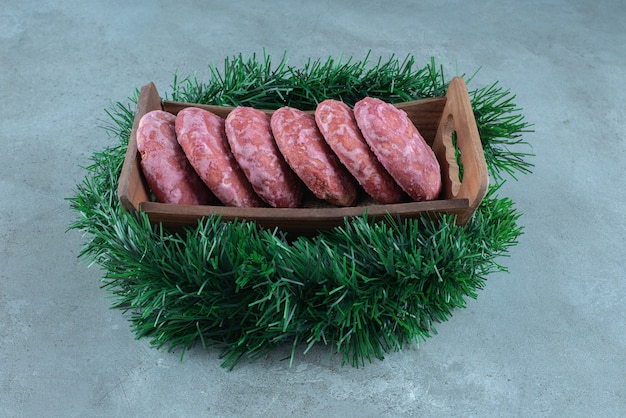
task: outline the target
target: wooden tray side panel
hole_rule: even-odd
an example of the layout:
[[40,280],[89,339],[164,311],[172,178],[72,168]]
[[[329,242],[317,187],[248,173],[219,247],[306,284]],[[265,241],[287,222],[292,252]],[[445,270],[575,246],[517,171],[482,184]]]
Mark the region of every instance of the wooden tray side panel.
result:
[[[457,222],[462,225],[467,223],[486,194],[489,180],[488,173],[481,142],[465,83],[461,77],[455,77],[450,83],[447,94],[448,100],[442,114],[433,148],[442,166],[444,194],[446,198],[466,198],[469,202],[468,210],[457,218]],[[455,148],[452,142],[452,132],[456,132],[456,143],[460,153],[461,162],[463,167],[463,180],[458,180],[459,168],[456,161]]]
[[229,208],[217,206],[191,205],[175,205],[152,202],[145,202],[140,205],[140,209],[147,213],[152,222],[163,222],[164,226],[179,229],[186,225],[195,225],[200,218],[217,214],[223,221],[252,220],[260,226],[271,229],[277,227],[283,231],[295,235],[310,235],[322,229],[327,229],[344,224],[344,217],[351,218],[363,216],[365,210],[369,219],[382,220],[388,214],[405,218],[415,218],[425,213],[448,213],[461,214],[468,209],[468,199],[454,199],[452,200],[440,200],[421,202],[414,202],[386,205],[378,205],[335,208],[336,207],[318,208]]
[[142,116],[152,110],[156,110],[161,109],[161,100],[155,85],[151,82],[141,88],[133,125],[131,132],[124,162],[120,174],[118,188],[118,196],[123,207],[128,211],[138,211],[141,203],[149,200],[148,189],[141,171],[140,156],[137,150],[137,144],[136,135],[139,122]]
[[[434,140],[441,115],[447,99],[444,97],[437,97],[396,104],[395,106],[400,109],[404,110],[416,126],[428,144],[432,146]],[[227,117],[234,107],[226,107],[210,105],[191,104],[187,103],[168,101],[163,101],[163,110],[176,115],[180,110],[190,106],[201,108],[210,111],[223,118]],[[264,112],[270,115],[275,111],[263,109]],[[306,113],[314,114],[314,111],[306,111]]]
[[[203,109],[211,112],[225,119],[228,115],[235,107],[198,104],[163,100],[163,110],[176,115],[185,108],[190,107],[195,107]],[[264,112],[271,115],[273,111],[260,109]]]

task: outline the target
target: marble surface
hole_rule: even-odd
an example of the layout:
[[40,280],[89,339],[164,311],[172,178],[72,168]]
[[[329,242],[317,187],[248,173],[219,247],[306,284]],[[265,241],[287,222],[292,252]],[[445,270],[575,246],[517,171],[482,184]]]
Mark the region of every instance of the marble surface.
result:
[[[618,417],[626,413],[626,284],[624,271],[626,224],[626,190],[622,176],[626,163],[625,121],[626,109],[622,88],[626,80],[626,4],[622,1],[410,1],[222,2],[31,1],[5,3],[0,10],[0,282],[0,417],[234,416],[493,416]],[[438,336],[355,370],[321,347],[295,359],[293,367],[283,360],[287,349],[252,364],[242,363],[232,373],[219,367],[218,351],[190,350],[181,362],[179,353],[153,349],[147,340],[136,340],[124,313],[109,309],[109,294],[99,286],[102,271],[77,257],[84,239],[78,231],[65,232],[75,216],[65,198],[72,196],[92,153],[114,143],[100,127],[112,102],[124,101],[149,80],[167,91],[174,74],[208,76],[208,65],[239,53],[262,53],[263,49],[277,60],[286,50],[291,64],[303,64],[308,57],[349,56],[414,56],[425,64],[433,55],[449,75],[477,73],[471,85],[482,86],[496,81],[516,94],[516,102],[535,131],[524,136],[533,146],[533,174],[506,183],[504,191],[524,214],[525,233],[503,262],[511,272],[492,275],[478,297],[438,328]]]

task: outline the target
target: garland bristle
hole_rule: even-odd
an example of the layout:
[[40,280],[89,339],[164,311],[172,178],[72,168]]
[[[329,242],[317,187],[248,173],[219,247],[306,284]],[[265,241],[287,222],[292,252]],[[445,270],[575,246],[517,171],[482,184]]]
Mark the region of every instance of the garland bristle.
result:
[[532,125],[525,121],[520,109],[513,101],[515,97],[510,90],[497,86],[497,82],[469,93],[484,152],[490,174],[498,181],[503,180],[503,172],[515,179],[517,173],[530,174],[533,166],[527,159],[533,155],[532,153],[514,150],[522,146],[528,148],[529,144],[521,138],[524,133],[532,132]]
[[276,109],[283,106],[290,106],[305,110],[313,110],[318,103],[329,98],[340,100],[350,105],[367,96],[381,98],[394,103],[429,97],[445,95],[447,85],[443,77],[443,70],[435,65],[434,59],[424,67],[416,68],[415,58],[408,56],[402,61],[393,56],[386,60],[380,58],[370,67],[369,54],[361,61],[357,61],[329,58],[325,61],[309,59],[302,68],[290,67],[284,54],[277,65],[272,64],[270,57],[265,54],[260,62],[255,54],[247,59],[241,55],[225,59],[224,66],[221,71],[213,65],[209,66],[210,80],[201,83],[195,76],[180,80],[175,76],[172,90],[171,99],[175,101],[228,106],[244,105],[262,109]]
[[[224,367],[233,368],[242,358],[257,359],[279,346],[290,344],[292,361],[299,346],[306,352],[318,342],[329,346],[346,362],[356,367],[435,334],[434,323],[447,320],[454,309],[461,308],[482,289],[489,274],[507,269],[498,262],[523,233],[512,200],[495,196],[503,180],[499,173],[528,173],[530,165],[523,159],[530,154],[510,151],[509,146],[524,144],[518,137],[529,128],[512,102],[513,95],[493,85],[470,93],[490,170],[498,179],[466,227],[456,225],[452,216],[446,215],[436,221],[427,217],[400,221],[390,216],[375,223],[362,216],[312,238],[300,237],[290,242],[280,231],[263,229],[250,222],[225,222],[217,217],[208,217],[183,233],[171,233],[151,224],[145,214],[125,213],[117,198],[117,184],[133,120],[138,91],[128,105],[117,103],[107,113],[111,120],[105,128],[119,143],[93,155],[86,178],[79,184],[74,197],[67,199],[78,216],[68,229],[82,230],[88,238],[80,254],[104,268],[103,286],[114,296],[113,306],[128,312],[137,336],[147,338],[157,347],[186,350],[196,344],[221,347]],[[351,103],[369,94],[393,102],[444,94],[447,86],[433,59],[427,66],[416,70],[414,58],[379,60],[370,68],[366,61],[310,61],[300,70],[287,65],[285,55],[274,68],[269,57],[244,59],[241,55],[226,60],[223,73],[211,66],[211,79],[205,84],[194,78],[174,79],[172,100],[225,105],[243,104],[272,109],[287,104],[305,109],[330,96]]]

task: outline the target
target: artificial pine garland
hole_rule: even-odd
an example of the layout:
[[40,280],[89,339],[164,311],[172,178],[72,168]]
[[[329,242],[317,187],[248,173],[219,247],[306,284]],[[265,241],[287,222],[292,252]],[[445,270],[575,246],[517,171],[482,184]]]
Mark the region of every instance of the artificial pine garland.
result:
[[[126,104],[119,102],[106,111],[110,118],[105,128],[118,142],[93,156],[85,178],[78,186],[74,197],[68,199],[78,218],[69,227],[86,232],[87,242],[80,253],[104,269],[103,286],[115,296],[113,306],[129,313],[137,337],[147,337],[156,346],[185,350],[198,343],[205,347],[212,345],[221,347],[225,367],[232,368],[244,357],[255,359],[286,343],[292,346],[291,360],[299,346],[306,352],[316,343],[326,344],[355,367],[437,333],[433,323],[447,320],[454,309],[464,307],[467,297],[475,298],[491,272],[507,270],[498,261],[515,244],[523,228],[518,223],[520,215],[509,198],[496,196],[505,174],[529,173],[532,166],[526,159],[530,154],[516,150],[525,143],[520,136],[530,128],[512,100],[515,96],[495,84],[469,92],[490,173],[495,181],[468,225],[456,226],[453,216],[444,215],[439,219],[398,220],[389,215],[384,222],[371,222],[365,217],[345,221],[344,226],[325,231],[312,238],[301,237],[291,241],[278,230],[263,229],[250,222],[226,222],[211,216],[183,233],[171,233],[151,224],[145,214],[125,213],[117,198],[117,183],[134,117],[138,91]],[[324,98],[336,98],[352,104],[366,95],[397,102],[442,95],[447,89],[442,70],[432,62],[417,70],[412,56],[401,62],[394,57],[369,64],[369,54],[363,61],[342,60],[310,61],[301,69],[288,66],[285,54],[275,67],[268,56],[244,58],[240,55],[226,60],[222,71],[210,65],[210,79],[204,83],[193,77],[173,81],[171,100],[218,105],[242,105],[271,109],[286,105],[312,110]]]

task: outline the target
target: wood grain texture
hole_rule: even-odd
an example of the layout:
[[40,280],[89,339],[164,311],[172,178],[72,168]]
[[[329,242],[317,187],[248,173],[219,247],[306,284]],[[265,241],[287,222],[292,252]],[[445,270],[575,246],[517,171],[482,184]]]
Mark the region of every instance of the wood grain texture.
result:
[[[478,130],[465,83],[462,78],[456,77],[451,81],[446,95],[448,99],[442,113],[434,143],[433,149],[441,165],[444,196],[449,199],[456,198],[464,198],[469,200],[469,207],[467,211],[459,215],[457,222],[462,225],[467,223],[486,194],[489,180],[486,163]],[[462,183],[459,179],[459,168],[456,161],[455,148],[452,142],[452,132],[456,132],[457,139],[456,143],[460,151],[460,156],[463,167],[463,176]]]
[[161,100],[155,85],[152,83],[147,83],[140,91],[136,112],[123,165],[120,174],[118,186],[118,196],[123,207],[128,211],[137,210],[141,202],[149,201],[149,194],[145,179],[141,170],[140,161],[140,155],[137,149],[137,131],[141,117],[152,110],[161,109]]

